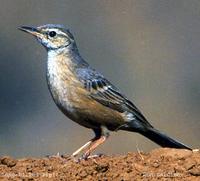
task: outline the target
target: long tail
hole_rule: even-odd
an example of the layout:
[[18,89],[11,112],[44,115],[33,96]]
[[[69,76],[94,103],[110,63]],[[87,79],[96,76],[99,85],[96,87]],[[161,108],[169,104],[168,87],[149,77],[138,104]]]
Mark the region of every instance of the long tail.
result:
[[187,149],[192,150],[192,149],[182,143],[179,142],[175,140],[164,134],[152,127],[145,129],[145,131],[139,131],[139,133],[151,140],[159,145],[163,147],[175,148],[182,149]]

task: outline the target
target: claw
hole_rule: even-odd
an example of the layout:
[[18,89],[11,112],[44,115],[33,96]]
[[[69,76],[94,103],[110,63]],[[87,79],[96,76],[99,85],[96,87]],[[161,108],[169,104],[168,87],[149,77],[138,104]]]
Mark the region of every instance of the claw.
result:
[[57,154],[53,155],[46,155],[47,158],[61,158],[61,156],[59,152]]

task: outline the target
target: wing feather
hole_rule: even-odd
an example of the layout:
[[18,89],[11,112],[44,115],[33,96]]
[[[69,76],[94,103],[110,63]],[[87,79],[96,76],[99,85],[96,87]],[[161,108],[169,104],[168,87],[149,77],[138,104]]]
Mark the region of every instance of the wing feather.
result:
[[81,80],[84,84],[84,87],[90,92],[89,96],[105,106],[120,112],[123,113],[125,112],[132,113],[135,118],[140,121],[146,124],[149,124],[145,117],[142,114],[138,108],[129,100],[122,94],[121,94],[119,90],[106,79],[100,74],[93,70],[88,71],[88,68],[87,71],[83,70],[80,70],[83,72],[79,72],[79,76],[81,73]]

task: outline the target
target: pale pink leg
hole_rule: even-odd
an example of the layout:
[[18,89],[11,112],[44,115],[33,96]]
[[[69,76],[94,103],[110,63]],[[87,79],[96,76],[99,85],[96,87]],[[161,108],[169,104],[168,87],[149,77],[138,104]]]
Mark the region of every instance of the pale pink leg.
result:
[[84,158],[88,158],[88,157],[92,151],[93,151],[100,145],[106,141],[107,137],[108,136],[102,136],[98,139],[93,141],[89,146],[89,147],[84,154]]
[[89,141],[77,150],[71,155],[74,157],[75,157],[81,152],[85,149],[92,144],[93,140],[91,140]]
[[82,157],[83,158],[85,159],[88,158],[88,157],[92,151],[93,151],[100,145],[105,142],[105,140],[109,137],[109,133],[106,127],[102,126],[101,129],[102,130],[96,130],[95,133],[95,137],[89,141],[77,150],[72,154],[72,157],[76,157],[78,154],[84,150],[86,150]]

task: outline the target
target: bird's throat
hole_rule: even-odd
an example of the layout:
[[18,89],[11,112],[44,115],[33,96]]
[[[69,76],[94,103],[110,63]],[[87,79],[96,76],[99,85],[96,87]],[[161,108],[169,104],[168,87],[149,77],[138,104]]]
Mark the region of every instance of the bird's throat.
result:
[[51,50],[51,51],[48,52],[47,69],[47,81],[49,89],[54,99],[56,99],[65,95],[65,96],[68,94],[69,86],[74,83],[75,79],[74,71],[73,70],[75,66],[71,56],[61,51],[60,52]]

